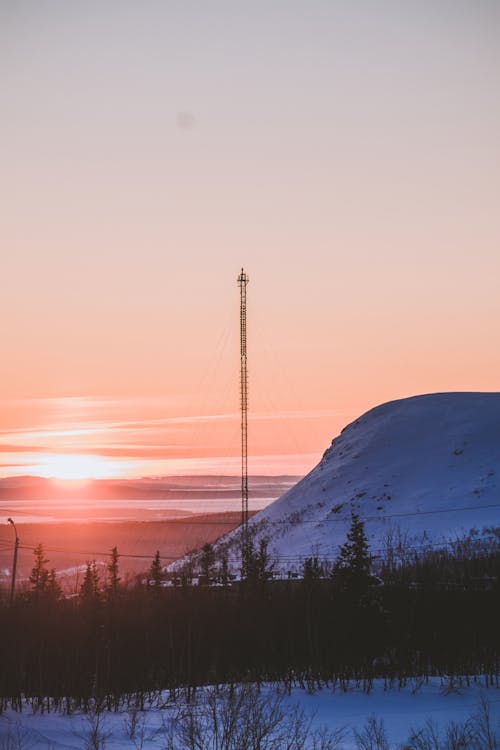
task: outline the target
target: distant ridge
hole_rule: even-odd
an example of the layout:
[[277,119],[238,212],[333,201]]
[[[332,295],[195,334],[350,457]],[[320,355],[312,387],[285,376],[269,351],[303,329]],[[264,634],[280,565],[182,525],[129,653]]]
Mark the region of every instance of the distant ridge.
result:
[[[235,500],[235,511],[240,507],[241,480],[239,476],[223,475],[198,475],[196,476],[178,476],[150,477],[127,479],[107,479],[83,481],[60,481],[34,476],[14,476],[0,479],[0,501],[69,499],[74,500],[92,498],[105,500],[142,499],[188,499],[193,500],[197,498],[208,499],[215,497]],[[298,476],[253,476],[254,497],[275,497],[281,492],[296,483]]]

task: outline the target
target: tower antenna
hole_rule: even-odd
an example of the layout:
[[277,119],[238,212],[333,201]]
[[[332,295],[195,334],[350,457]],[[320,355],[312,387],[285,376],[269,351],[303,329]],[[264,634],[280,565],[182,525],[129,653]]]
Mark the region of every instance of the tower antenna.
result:
[[241,417],[241,515],[242,537],[242,568],[245,569],[248,546],[248,430],[248,384],[247,361],[247,330],[246,307],[246,288],[250,279],[242,268],[237,280],[240,290],[240,395]]

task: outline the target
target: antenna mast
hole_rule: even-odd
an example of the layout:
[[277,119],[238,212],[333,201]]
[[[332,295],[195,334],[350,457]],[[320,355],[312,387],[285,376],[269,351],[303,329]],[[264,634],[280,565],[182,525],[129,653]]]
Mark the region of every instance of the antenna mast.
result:
[[249,278],[242,268],[237,280],[240,290],[240,393],[241,415],[241,495],[242,513],[241,517],[242,533],[242,566],[245,567],[248,542],[248,418],[248,385],[247,362],[247,337],[246,314],[246,289]]

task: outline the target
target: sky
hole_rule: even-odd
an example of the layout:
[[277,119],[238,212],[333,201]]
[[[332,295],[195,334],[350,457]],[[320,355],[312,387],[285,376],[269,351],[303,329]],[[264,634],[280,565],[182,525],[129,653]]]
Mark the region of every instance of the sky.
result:
[[239,293],[236,281],[241,266],[248,274],[250,472],[300,475],[312,468],[344,425],[378,403],[419,393],[462,390],[498,391],[500,360],[498,343],[500,255],[500,6],[496,0],[301,0],[107,0],[0,0],[1,293],[0,298],[0,476],[33,473],[64,478],[239,472]]

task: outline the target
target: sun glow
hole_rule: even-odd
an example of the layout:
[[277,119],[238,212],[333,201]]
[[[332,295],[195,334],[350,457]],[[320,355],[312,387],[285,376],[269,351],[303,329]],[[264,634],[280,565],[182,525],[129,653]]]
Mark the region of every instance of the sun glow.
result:
[[61,480],[84,480],[109,478],[117,474],[116,462],[110,461],[96,455],[78,454],[52,454],[44,457],[43,461],[35,473],[39,476]]

